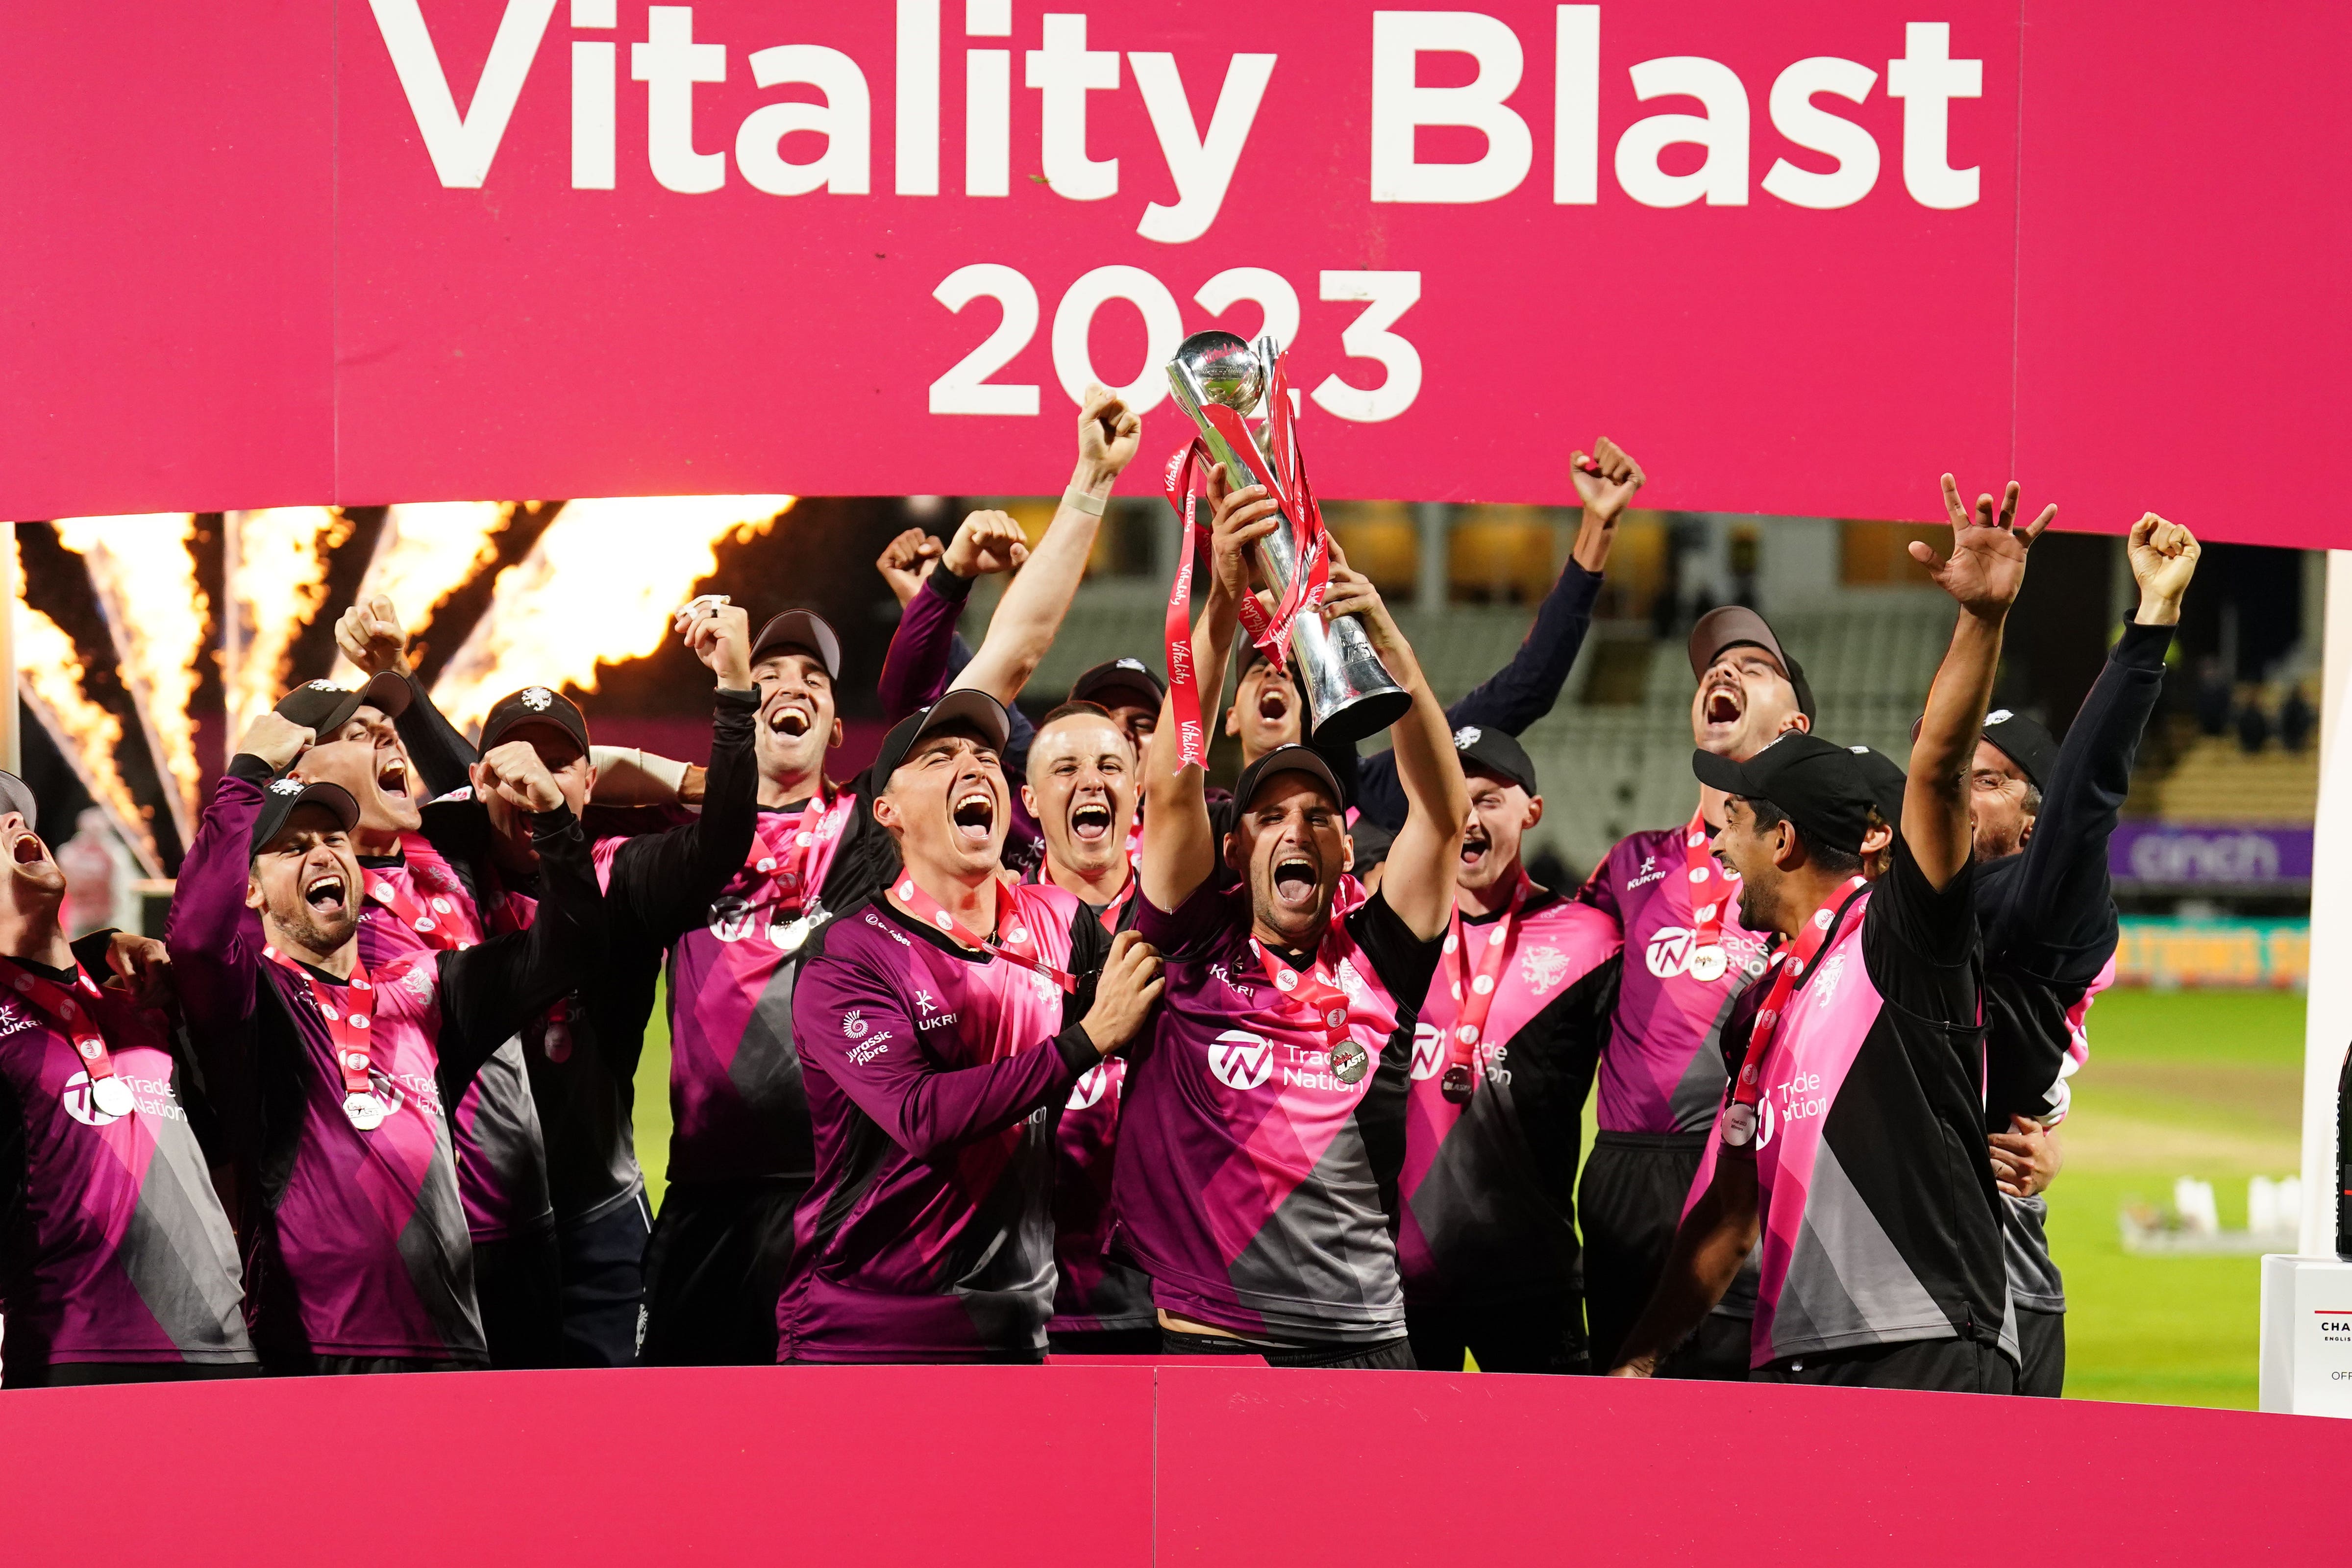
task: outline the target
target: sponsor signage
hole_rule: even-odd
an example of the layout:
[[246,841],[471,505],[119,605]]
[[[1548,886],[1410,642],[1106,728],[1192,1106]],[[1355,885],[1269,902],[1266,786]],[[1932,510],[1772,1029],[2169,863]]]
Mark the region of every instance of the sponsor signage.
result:
[[2314,829],[2309,826],[2207,825],[2129,820],[2120,823],[2109,841],[2110,875],[2117,880],[2175,886],[2253,887],[2307,883],[2311,875]]
[[[1332,496],[1570,503],[1567,451],[1605,430],[1643,454],[1649,505],[1841,516],[1939,517],[1938,472],[1987,486],[2013,472],[2074,526],[2117,528],[2150,506],[2218,536],[2318,544],[2334,530],[2335,346],[2352,335],[2335,207],[2309,195],[2352,183],[2335,66],[2352,47],[2352,12],[1840,0],[1776,9],[1719,0],[1487,1],[1441,12],[1323,0],[1273,6],[895,0],[782,7],[758,0],[223,0],[203,7],[56,7],[0,57],[12,130],[0,205],[11,247],[0,357],[39,373],[0,378],[0,516],[614,493],[1034,493],[1066,472],[1078,394],[1099,379],[1144,407],[1152,463],[1181,437],[1161,368],[1181,336],[1212,325],[1289,342],[1319,490]],[[2221,427],[2271,504],[2219,510],[2178,451]]]

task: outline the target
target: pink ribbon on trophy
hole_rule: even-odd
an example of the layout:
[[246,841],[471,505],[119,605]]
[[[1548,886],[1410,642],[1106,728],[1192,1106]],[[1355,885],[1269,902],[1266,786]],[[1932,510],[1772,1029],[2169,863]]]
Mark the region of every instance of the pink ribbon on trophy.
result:
[[[1261,477],[1293,528],[1297,548],[1297,568],[1271,613],[1253,595],[1244,595],[1238,607],[1240,618],[1259,653],[1278,669],[1286,669],[1286,649],[1291,626],[1300,612],[1320,605],[1328,582],[1329,554],[1324,524],[1297,447],[1285,353],[1276,356],[1265,398],[1269,420],[1268,471]],[[1165,494],[1183,525],[1179,563],[1164,626],[1174,719],[1179,729],[1179,767],[1205,764],[1206,742],[1191,637],[1190,603],[1198,538],[1197,503],[1207,497],[1207,473],[1213,465],[1206,439],[1198,437],[1169,459],[1162,477]],[[1200,414],[1235,453],[1255,448],[1241,412],[1221,404],[1203,402]]]

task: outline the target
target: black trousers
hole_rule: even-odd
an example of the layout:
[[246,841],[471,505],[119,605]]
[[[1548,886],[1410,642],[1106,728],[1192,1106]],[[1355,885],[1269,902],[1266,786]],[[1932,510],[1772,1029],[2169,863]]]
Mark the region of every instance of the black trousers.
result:
[[774,1364],[778,1358],[778,1301],[793,1253],[793,1215],[808,1184],[804,1177],[740,1183],[674,1184],[667,1190],[646,1252],[645,1317],[637,1360],[646,1365]]
[[12,1363],[8,1368],[5,1386],[12,1388],[90,1386],[145,1383],[209,1381],[258,1376],[263,1370],[257,1363],[197,1363],[180,1362],[152,1363],[95,1363],[62,1362],[22,1369]]
[[476,1289],[492,1366],[499,1370],[563,1366],[561,1328],[561,1296],[558,1249],[551,1229],[474,1242]]
[[1566,1374],[1588,1373],[1593,1369],[1585,1339],[1581,1297],[1560,1294],[1496,1304],[1475,1303],[1407,1307],[1408,1332],[1415,1364],[1420,1370],[1462,1371],[1465,1353],[1475,1358],[1481,1372]]
[[[1668,1258],[1685,1200],[1704,1153],[1707,1133],[1648,1135],[1599,1131],[1580,1178],[1578,1197],[1591,1365],[1602,1373],[1616,1365],[1623,1342],[1645,1308]],[[1748,1374],[1748,1319],[1717,1314],[1660,1364],[1658,1376],[1743,1381]]]
[[2016,1391],[2019,1394],[2055,1398],[2063,1396],[2065,1365],[2064,1312],[2040,1312],[2021,1308],[2017,1314],[2022,1364],[2018,1374]]
[[1223,1357],[1262,1356],[1271,1367],[1335,1370],[1414,1370],[1415,1363],[1409,1338],[1400,1338],[1367,1348],[1343,1345],[1292,1346],[1267,1345],[1214,1335],[1203,1335],[1164,1329],[1160,1331],[1163,1354],[1180,1357]]
[[1156,1325],[1131,1329],[1074,1331],[1049,1331],[1049,1353],[1059,1356],[1108,1355],[1155,1356],[1162,1351],[1162,1331]]
[[1876,1345],[1790,1358],[1757,1368],[1749,1374],[1755,1382],[2006,1394],[2017,1392],[2017,1366],[1994,1346],[1968,1340],[1951,1338]]
[[561,1288],[560,1304],[562,1365],[573,1367],[608,1367],[635,1365],[645,1297],[645,1259],[651,1230],[643,1192],[637,1191],[603,1214],[559,1228],[556,1235]]
[[318,1355],[311,1358],[308,1372],[311,1375],[360,1375],[488,1370],[483,1365],[449,1360],[429,1360],[421,1358]]

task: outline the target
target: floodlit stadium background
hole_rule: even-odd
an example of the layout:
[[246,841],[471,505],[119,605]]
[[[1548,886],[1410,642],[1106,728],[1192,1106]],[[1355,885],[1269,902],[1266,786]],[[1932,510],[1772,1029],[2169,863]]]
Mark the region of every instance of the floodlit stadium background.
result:
[[[1053,503],[1015,498],[808,499],[753,496],[469,503],[67,520],[17,524],[16,636],[25,764],[53,844],[79,821],[76,921],[153,921],[202,800],[244,722],[294,679],[336,675],[331,619],[360,593],[389,593],[413,627],[421,673],[461,727],[517,685],[562,679],[585,702],[598,739],[701,761],[709,735],[697,670],[667,638],[667,612],[697,591],[728,593],[758,614],[808,602],[836,620],[852,672],[877,671],[898,611],[871,562],[902,527],[948,532],[970,504],[1003,505],[1037,536]],[[2174,672],[2145,749],[2116,853],[2124,984],[2093,1010],[2093,1061],[2078,1079],[2064,1173],[2050,1193],[2052,1243],[2069,1283],[2069,1395],[2252,1407],[2257,1331],[2254,1257],[2127,1252],[2122,1215],[2167,1228],[2181,1176],[2210,1183],[2224,1232],[2246,1227],[2248,1180],[2296,1170],[2315,741],[2300,724],[2317,691],[2323,574],[2317,555],[2254,546],[2209,545],[2174,647]],[[1898,753],[1951,625],[1948,605],[1907,561],[1908,523],[1633,511],[1622,525],[1593,630],[1555,712],[1527,734],[1551,812],[1530,845],[1542,879],[1576,879],[1624,831],[1679,819],[1689,809],[1688,674],[1680,642],[1696,608],[1738,598],[1763,610],[1806,666],[1821,701],[1820,733]],[[1505,663],[1567,553],[1577,514],[1552,508],[1372,503],[1328,508],[1342,545],[1394,605],[1441,697],[1451,700]],[[2063,726],[2094,678],[2132,589],[2116,538],[2049,535],[2012,623],[1997,701]],[[1176,533],[1160,501],[1117,501],[1077,602],[1023,700],[1043,710],[1092,662],[1156,647]],[[667,1045],[658,1011],[638,1085],[638,1151],[658,1203],[667,1141]],[[881,728],[870,678],[845,681],[845,776]],[[996,593],[983,584],[963,625],[977,644]]]

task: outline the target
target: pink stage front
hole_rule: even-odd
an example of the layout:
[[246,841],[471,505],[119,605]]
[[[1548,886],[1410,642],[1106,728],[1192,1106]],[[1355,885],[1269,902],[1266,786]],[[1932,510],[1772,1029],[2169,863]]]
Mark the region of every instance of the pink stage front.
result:
[[[2342,1548],[2341,1479],[2352,1458],[2352,1427],[2315,1419],[2160,1407],[1878,1392],[1461,1374],[1304,1372],[1142,1363],[1017,1368],[774,1368],[323,1379],[18,1393],[0,1423],[0,1504],[14,1563],[398,1563],[448,1560],[581,1568],[729,1563],[1280,1565],[1359,1563],[1740,1564],[2226,1563],[2295,1553],[2319,1563]],[[141,1478],[89,1489],[77,1454]]]

